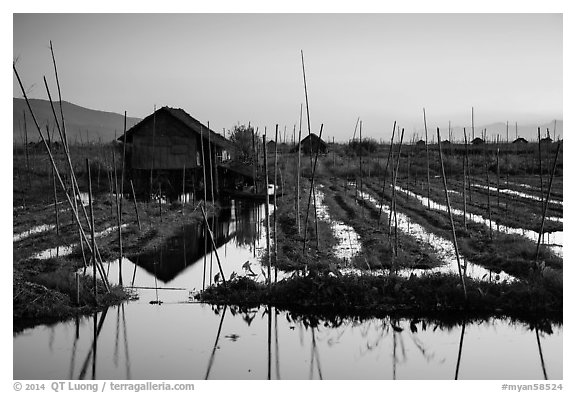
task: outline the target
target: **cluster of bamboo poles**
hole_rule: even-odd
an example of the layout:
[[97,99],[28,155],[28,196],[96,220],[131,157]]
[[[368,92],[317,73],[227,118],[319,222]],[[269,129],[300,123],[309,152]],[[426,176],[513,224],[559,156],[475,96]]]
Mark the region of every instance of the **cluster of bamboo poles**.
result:
[[[88,160],[86,160],[89,182],[89,197],[90,219],[84,205],[80,203],[87,227],[85,231],[80,218],[77,200],[80,195],[80,191],[73,167],[66,133],[65,122],[62,106],[61,93],[56,64],[52,43],[50,41],[50,46],[54,68],[58,91],[60,107],[60,118],[56,113],[45,76],[44,81],[50,102],[52,111],[56,122],[56,127],[62,143],[64,153],[66,160],[71,189],[69,190],[64,181],[56,163],[54,156],[47,140],[44,136],[31,106],[19,74],[14,63],[13,70],[17,78],[20,87],[33,121],[50,160],[53,172],[59,183],[65,195],[80,235],[80,243],[82,247],[86,246],[88,251],[91,255],[91,259],[94,279],[93,283],[93,287],[95,301],[97,301],[97,295],[96,274],[100,275],[106,291],[110,293],[110,286],[105,270],[104,272],[103,262],[95,238],[94,218],[93,211],[91,185],[90,166]],[[88,266],[84,257],[84,262],[85,268]],[[86,232],[90,233],[90,240]]]

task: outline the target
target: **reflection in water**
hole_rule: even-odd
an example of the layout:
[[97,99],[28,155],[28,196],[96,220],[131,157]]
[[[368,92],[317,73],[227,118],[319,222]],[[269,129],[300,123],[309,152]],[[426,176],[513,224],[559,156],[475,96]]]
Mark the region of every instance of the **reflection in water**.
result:
[[[302,318],[273,308],[243,309],[236,307],[213,308],[202,304],[165,304],[154,307],[140,300],[120,306],[120,318],[106,318],[107,312],[98,313],[95,317],[81,319],[77,339],[74,322],[54,325],[54,345],[51,350],[47,344],[51,330],[44,326],[34,328],[14,337],[14,379],[80,379],[91,378],[114,379],[279,379],[280,375],[285,379],[453,379],[533,379],[539,375],[543,378],[562,379],[562,325],[551,325],[545,330],[537,329],[537,344],[534,339],[534,326],[497,318],[459,323],[397,318],[370,319],[365,321],[342,319],[325,321],[310,317]],[[82,361],[79,367],[73,362],[80,357]],[[223,341],[222,336],[235,337]],[[117,351],[118,362],[113,361]]]

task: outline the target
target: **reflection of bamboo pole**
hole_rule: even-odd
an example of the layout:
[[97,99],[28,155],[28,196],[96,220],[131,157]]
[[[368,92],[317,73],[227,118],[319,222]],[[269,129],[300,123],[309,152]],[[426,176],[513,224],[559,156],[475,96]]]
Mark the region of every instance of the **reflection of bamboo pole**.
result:
[[459,349],[458,354],[457,363],[455,375],[455,380],[458,380],[459,369],[461,360],[461,358],[463,343],[465,332],[465,321],[462,321],[462,327],[459,345]]
[[391,139],[386,166],[385,165],[383,180],[382,193],[380,201],[380,205],[378,219],[378,227],[380,224],[381,218],[384,200],[386,183],[387,172],[388,170],[390,159],[392,155],[393,144],[396,126],[396,121],[394,121],[392,137]]
[[[445,194],[447,208],[451,224],[452,232],[452,238],[456,256],[458,270],[461,282],[463,289],[465,299],[467,300],[467,295],[465,283],[461,265],[460,264],[460,260],[457,242],[455,228],[453,220],[452,215],[447,186],[446,178],[443,161],[442,154],[441,143],[438,143],[439,158],[441,166],[442,175]],[[440,142],[440,131],[437,127],[437,133],[438,139]],[[466,267],[465,265],[464,270],[465,272]]]
[[213,347],[213,348],[209,362],[207,371],[204,379],[207,380],[209,377],[211,369],[213,364],[216,351],[218,344],[222,326],[226,312],[227,308],[227,305],[225,305],[224,308],[219,324],[215,343]]
[[562,144],[558,141],[558,146],[556,151],[555,158],[549,182],[547,195],[545,203],[542,217],[541,226],[539,233],[536,251],[536,260],[538,257],[539,251],[543,233],[545,220],[551,192],[551,188],[553,180],[558,158],[559,152]]
[[270,305],[268,305],[267,310],[268,315],[267,336],[267,379],[271,381],[271,336],[272,314],[272,309]]
[[546,380],[548,380],[547,372],[546,371],[545,364],[543,356],[542,349],[540,341],[539,332],[538,334],[538,329],[536,326],[535,330],[538,347],[540,358],[540,359],[545,381]]
[[217,247],[214,238],[212,231],[209,227],[209,226],[205,211],[203,206],[201,206],[201,210],[206,226],[208,226],[208,231],[217,261],[220,273],[222,277],[222,280],[225,287],[226,285],[226,279],[223,272],[219,256],[217,251]]

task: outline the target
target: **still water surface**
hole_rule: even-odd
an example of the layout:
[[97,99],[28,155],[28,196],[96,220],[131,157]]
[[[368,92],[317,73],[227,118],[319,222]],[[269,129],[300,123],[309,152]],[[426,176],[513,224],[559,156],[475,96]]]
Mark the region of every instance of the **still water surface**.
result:
[[[322,322],[313,327],[286,312],[263,307],[246,310],[219,308],[193,302],[192,293],[210,283],[219,269],[214,255],[210,275],[210,254],[215,254],[210,246],[204,247],[205,234],[202,226],[188,227],[154,253],[142,254],[135,261],[123,260],[122,272],[125,285],[133,285],[139,298],[90,317],[26,330],[14,336],[14,379],[313,379],[483,379],[562,379],[562,325],[549,325],[542,331],[525,324],[506,319],[490,318],[484,321],[468,321],[463,325],[404,319],[372,319],[361,322],[346,320],[336,325]],[[227,278],[233,273],[263,279],[264,275],[258,261],[265,249],[265,233],[262,227],[263,205],[238,204],[212,224],[223,272]],[[109,263],[110,282],[118,282],[119,263]],[[149,303],[157,300],[163,301],[161,305]],[[286,276],[279,272],[278,280]]]

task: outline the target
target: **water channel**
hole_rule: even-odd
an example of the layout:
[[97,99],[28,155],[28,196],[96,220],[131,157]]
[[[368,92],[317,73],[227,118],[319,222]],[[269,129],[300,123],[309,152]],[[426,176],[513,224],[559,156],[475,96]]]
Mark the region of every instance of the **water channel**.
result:
[[[184,226],[183,231],[154,252],[141,254],[132,261],[125,258],[122,268],[124,285],[133,286],[137,299],[94,315],[48,326],[42,325],[15,334],[13,340],[14,379],[181,379],[185,380],[208,379],[455,379],[562,379],[562,358],[563,328],[561,324],[549,324],[537,329],[525,323],[497,318],[462,323],[386,318],[361,321],[344,320],[336,324],[320,322],[316,327],[286,312],[264,307],[242,310],[197,303],[192,298],[193,293],[213,281],[218,272],[216,251],[226,278],[233,274],[246,275],[262,280],[266,272],[258,261],[266,250],[265,229],[262,225],[264,206],[247,203],[234,203],[232,208],[211,222],[217,250],[208,245],[203,225]],[[117,282],[120,272],[118,261],[108,264],[110,281]],[[278,271],[278,281],[288,275]]]

